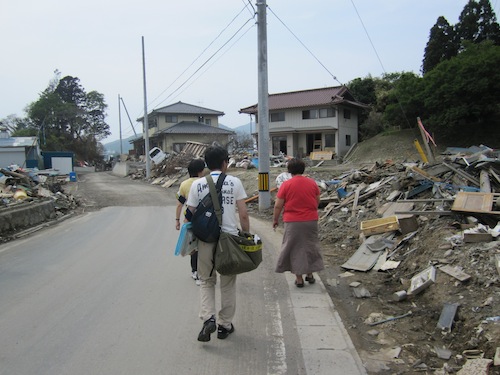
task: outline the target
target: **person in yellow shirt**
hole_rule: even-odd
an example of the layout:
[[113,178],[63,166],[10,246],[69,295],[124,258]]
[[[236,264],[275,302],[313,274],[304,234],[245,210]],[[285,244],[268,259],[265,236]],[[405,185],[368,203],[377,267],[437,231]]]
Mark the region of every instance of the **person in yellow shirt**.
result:
[[[188,168],[189,178],[185,180],[180,184],[179,189],[177,193],[177,201],[175,223],[176,229],[180,231],[180,217],[188,197],[191,186],[193,182],[204,175],[205,163],[203,159],[198,158],[193,160],[189,163]],[[199,252],[195,251],[190,255],[191,261],[191,272],[192,278],[196,281],[196,285],[200,285],[200,281],[198,277],[197,267],[198,253]],[[184,219],[183,221],[188,221]]]

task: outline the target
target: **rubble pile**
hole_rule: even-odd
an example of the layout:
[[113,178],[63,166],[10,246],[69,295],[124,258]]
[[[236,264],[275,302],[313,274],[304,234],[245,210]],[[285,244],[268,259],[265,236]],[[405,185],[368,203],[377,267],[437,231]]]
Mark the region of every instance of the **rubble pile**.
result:
[[[342,298],[340,283],[350,291],[352,314],[345,317],[362,340],[369,341],[373,351],[368,356],[381,366],[376,371],[409,367],[415,372],[442,373],[453,372],[471,365],[478,359],[499,365],[500,329],[500,220],[500,161],[496,152],[488,147],[481,146],[468,149],[448,149],[441,161],[430,164],[385,162],[354,169],[326,179],[312,168],[308,170],[321,188],[320,235],[326,264],[333,268],[340,266],[340,274],[327,280],[328,289],[333,298]],[[388,342],[392,349],[399,349],[396,355],[388,359],[380,354],[387,349]],[[500,367],[493,367],[496,373],[500,373]]]
[[50,201],[54,203],[55,211],[55,217],[61,217],[71,212],[80,205],[78,201],[72,194],[65,193],[63,186],[68,182],[68,176],[64,175],[62,176],[54,171],[40,171],[36,169],[25,170],[18,167],[14,168],[6,168],[0,169],[0,182],[1,212],[10,212],[27,207],[31,205],[45,201]]

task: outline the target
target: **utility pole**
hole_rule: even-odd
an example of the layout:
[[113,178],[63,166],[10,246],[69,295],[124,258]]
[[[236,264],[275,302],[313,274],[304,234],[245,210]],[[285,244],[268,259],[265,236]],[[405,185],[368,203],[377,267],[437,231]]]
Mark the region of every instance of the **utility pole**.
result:
[[119,123],[119,130],[120,138],[119,136],[120,142],[120,158],[123,153],[122,140],[122,132],[121,115],[121,107],[120,98],[120,94],[118,94],[118,105]]
[[259,175],[258,185],[259,193],[259,212],[270,207],[269,170],[270,166],[269,147],[269,125],[268,84],[267,46],[267,16],[266,18],[267,7],[266,0],[258,0],[257,4],[258,42],[258,125]]
[[145,147],[146,169],[146,178],[150,179],[150,170],[149,145],[149,126],[147,104],[146,76],[145,53],[144,41],[144,37],[142,37],[142,49],[143,71],[143,77],[144,99],[144,107],[143,128],[143,132],[145,139]]

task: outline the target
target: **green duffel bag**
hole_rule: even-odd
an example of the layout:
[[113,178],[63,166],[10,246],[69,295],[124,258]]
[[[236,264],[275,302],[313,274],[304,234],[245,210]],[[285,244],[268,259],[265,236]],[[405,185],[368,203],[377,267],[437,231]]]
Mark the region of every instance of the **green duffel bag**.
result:
[[215,255],[215,269],[222,275],[234,275],[251,271],[257,268],[262,261],[262,242],[259,237],[249,233],[241,232],[237,235],[233,235],[228,233],[222,232],[216,246]]

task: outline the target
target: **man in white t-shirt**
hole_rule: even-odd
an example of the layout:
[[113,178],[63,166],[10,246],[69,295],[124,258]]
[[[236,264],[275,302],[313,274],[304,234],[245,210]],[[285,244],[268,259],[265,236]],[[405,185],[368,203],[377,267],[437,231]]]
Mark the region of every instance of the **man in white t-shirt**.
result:
[[[217,274],[213,263],[216,243],[208,243],[198,240],[198,276],[201,282],[200,294],[201,298],[200,317],[204,323],[197,340],[204,342],[210,341],[210,336],[217,328],[217,338],[226,339],[234,330],[233,320],[236,308],[236,275],[220,275],[221,308],[216,319],[215,286],[217,282]],[[238,219],[242,231],[249,232],[250,226],[245,200],[247,196],[241,181],[236,177],[227,174],[222,187],[222,231],[233,234],[238,234]],[[227,150],[219,146],[210,146],[205,153],[205,162],[215,183],[222,172],[226,172],[229,160]],[[187,207],[193,214],[199,202],[210,192],[205,176],[193,182],[188,196]]]

